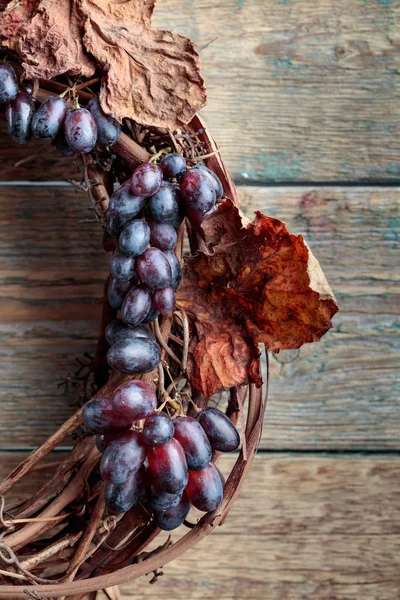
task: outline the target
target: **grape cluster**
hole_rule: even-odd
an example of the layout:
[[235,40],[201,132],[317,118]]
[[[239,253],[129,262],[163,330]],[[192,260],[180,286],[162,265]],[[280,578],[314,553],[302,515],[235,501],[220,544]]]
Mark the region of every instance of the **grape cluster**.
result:
[[201,222],[205,215],[215,210],[216,202],[223,194],[222,186],[217,176],[203,165],[198,165],[188,170],[185,159],[178,154],[171,153],[164,156],[159,164],[145,163],[136,168],[130,179],[122,184],[113,194],[110,199],[107,229],[110,236],[118,239],[118,244],[111,259],[108,292],[108,301],[113,308],[121,311],[121,318],[111,322],[106,329],[106,338],[111,347],[108,353],[108,363],[114,370],[130,374],[143,374],[153,371],[160,362],[160,349],[154,337],[143,325],[156,319],[161,314],[172,313],[175,307],[176,298],[175,291],[179,284],[182,274],[179,261],[174,251],[177,241],[177,230],[185,215],[196,225]]
[[36,109],[36,105],[33,95],[33,88],[28,82],[19,87],[16,75],[12,67],[3,62],[0,66],[0,103],[6,103],[6,116],[8,132],[13,140],[21,144],[28,142],[32,135],[39,139],[52,139],[54,147],[63,155],[71,156],[77,153],[88,153],[99,143],[106,146],[113,145],[119,138],[121,131],[121,127],[117,120],[102,111],[97,97],[91,98],[87,108],[81,108],[69,109],[65,99],[59,96],[50,96]]
[[[100,473],[106,484],[105,499],[110,511],[117,514],[125,512],[138,503],[144,503],[153,510],[155,523],[162,529],[169,530],[176,528],[185,520],[191,505],[203,512],[215,510],[222,501],[224,481],[219,471],[212,461],[214,451],[229,452],[238,449],[240,441],[238,433],[228,417],[217,408],[207,408],[197,413],[196,418],[185,416],[177,416],[171,419],[166,413],[157,408],[157,398],[153,386],[140,380],[131,380],[118,387],[110,397],[95,399],[86,404],[83,410],[83,418],[86,428],[96,434],[96,446],[102,454]],[[138,422],[144,422],[141,430]]]

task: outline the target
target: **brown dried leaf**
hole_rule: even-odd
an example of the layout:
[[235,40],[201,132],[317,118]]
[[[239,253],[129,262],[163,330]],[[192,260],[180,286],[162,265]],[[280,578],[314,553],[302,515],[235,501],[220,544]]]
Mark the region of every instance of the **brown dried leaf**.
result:
[[190,40],[173,32],[151,30],[151,19],[155,0],[23,0],[10,3],[6,12],[0,16],[0,37],[7,40],[2,42],[20,53],[27,76],[48,79],[63,74],[92,76],[98,66],[103,72],[100,101],[104,110],[120,120],[125,117],[146,125],[175,128],[189,122],[206,101],[204,82],[200,72],[199,57]]
[[305,343],[317,341],[331,328],[331,318],[338,310],[333,294],[317,261],[302,237],[290,234],[284,223],[257,212],[253,223],[241,216],[238,209],[228,200],[202,223],[209,252],[202,252],[186,261],[183,280],[178,291],[177,305],[187,312],[193,325],[188,372],[191,383],[207,397],[220,390],[251,381],[259,385],[261,381],[260,375],[258,343],[264,343],[272,351],[298,348]]
[[86,17],[84,43],[85,47],[96,59],[105,73],[100,96],[100,101],[104,110],[118,119],[128,117],[142,124],[164,127],[175,128],[190,121],[194,114],[205,104],[206,98],[204,84],[199,67],[199,57],[191,41],[174,32],[154,31],[150,29],[150,17],[153,7],[153,2],[142,3],[141,0],[132,0],[120,5],[110,5],[101,0],[80,0],[81,11]]

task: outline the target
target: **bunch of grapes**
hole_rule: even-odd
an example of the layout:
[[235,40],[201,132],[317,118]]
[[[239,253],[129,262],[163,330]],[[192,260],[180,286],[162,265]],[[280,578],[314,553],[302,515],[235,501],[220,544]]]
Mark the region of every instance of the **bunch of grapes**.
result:
[[83,410],[83,418],[86,428],[96,434],[96,446],[102,454],[100,469],[101,475],[106,484],[105,498],[109,510],[116,514],[125,512],[138,503],[144,504],[152,509],[155,522],[160,529],[171,530],[179,526],[186,519],[191,505],[203,512],[215,510],[222,501],[224,481],[221,474],[212,461],[214,451],[231,452],[239,447],[240,439],[237,431],[228,417],[217,408],[206,408],[198,412],[195,418],[178,414],[174,419],[157,407],[157,397],[153,386],[140,380],[131,380],[118,387],[110,397],[95,399],[86,404]]
[[6,115],[8,132],[13,140],[21,144],[28,142],[32,135],[39,139],[52,139],[54,147],[63,155],[71,156],[77,153],[89,153],[97,143],[107,146],[113,145],[119,138],[121,131],[121,127],[117,120],[102,111],[97,96],[90,100],[87,108],[81,108],[69,109],[67,103],[63,97],[57,96],[49,96],[36,110],[35,101],[33,97],[33,87],[29,82],[19,86],[15,72],[10,64],[2,63],[0,67],[0,103],[6,103]]
[[182,273],[180,263],[174,251],[177,241],[177,229],[186,215],[196,224],[201,222],[204,216],[215,209],[216,202],[222,195],[222,186],[216,175],[200,164],[187,171],[186,161],[182,156],[173,153],[165,155],[159,164],[145,163],[136,168],[130,179],[122,184],[113,194],[110,199],[107,229],[111,236],[118,239],[118,245],[113,254],[110,267],[111,275],[108,288],[108,301],[113,308],[121,311],[121,318],[110,323],[106,330],[106,338],[111,347],[108,353],[108,362],[113,369],[130,374],[142,374],[150,372],[156,368],[160,360],[160,348],[149,330],[143,325],[157,319],[160,314],[172,313],[175,307],[176,298],[175,291],[179,284]]

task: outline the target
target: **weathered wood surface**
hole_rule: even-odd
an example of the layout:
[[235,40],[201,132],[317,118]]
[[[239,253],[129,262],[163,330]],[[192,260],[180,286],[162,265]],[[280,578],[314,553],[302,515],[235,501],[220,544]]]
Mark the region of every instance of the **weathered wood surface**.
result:
[[[342,455],[337,457],[276,455],[268,456],[264,454],[257,457],[240,496],[224,525],[213,534],[178,560],[163,568],[164,575],[153,585],[148,584],[150,577],[144,578],[122,588],[122,599],[219,599],[317,600],[397,600],[400,583],[398,559],[400,548],[400,506],[398,500],[400,492],[400,463],[397,457],[353,457]],[[0,455],[0,479],[24,456],[19,454]],[[19,487],[17,498],[27,497],[32,491],[32,482]],[[221,469],[227,474],[233,463],[233,458],[225,456],[221,461]],[[49,474],[41,470],[35,476],[36,487]],[[59,452],[51,460],[62,458]],[[165,538],[156,539],[157,546]],[[181,534],[173,533],[174,541]]]
[[400,2],[392,0],[251,0],[165,0],[157,4],[154,22],[161,29],[173,29],[197,41],[204,67],[203,72],[208,89],[209,104],[204,113],[211,130],[223,149],[227,164],[236,180],[262,181],[339,181],[398,180],[400,173],[398,138],[400,123],[398,92]]
[[[204,75],[208,89],[209,104],[204,113],[213,134],[221,146],[234,179],[252,182],[292,181],[397,181],[400,176],[400,161],[398,143],[400,116],[398,93],[400,59],[398,26],[400,19],[400,2],[393,0],[296,0],[165,0],[157,4],[154,21],[156,27],[175,30],[189,36],[198,43],[204,67]],[[45,150],[47,143],[32,141],[28,145],[5,144],[0,151],[1,179],[62,179],[70,168],[52,151],[49,156]],[[37,152],[41,153],[32,161],[14,170],[14,162]],[[0,136],[5,134],[1,125]]]
[[[334,329],[318,344],[304,346],[300,351],[284,352],[271,358],[271,392],[261,447],[273,449],[398,449],[400,432],[399,381],[400,348],[398,333],[399,298],[398,255],[400,190],[392,188],[269,188],[243,187],[239,190],[244,210],[250,218],[256,208],[285,220],[293,232],[303,232],[321,263],[336,295],[341,310],[334,320]],[[75,357],[95,349],[100,308],[95,300],[101,297],[107,259],[101,248],[101,232],[97,224],[78,222],[87,216],[87,198],[69,188],[0,187],[0,196],[3,209],[0,226],[0,353],[2,357],[0,446],[34,445],[45,439],[73,411],[74,389],[67,395],[55,384],[76,369]]]

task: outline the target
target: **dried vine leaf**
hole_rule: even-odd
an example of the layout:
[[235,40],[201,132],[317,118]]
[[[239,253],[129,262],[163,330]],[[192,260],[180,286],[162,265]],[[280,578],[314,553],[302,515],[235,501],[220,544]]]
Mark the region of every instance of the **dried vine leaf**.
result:
[[290,234],[284,223],[257,212],[255,220],[251,223],[242,217],[238,209],[228,199],[202,223],[209,252],[202,252],[186,261],[183,280],[178,291],[178,306],[187,312],[193,325],[188,371],[191,383],[207,397],[222,389],[251,381],[260,384],[258,343],[264,343],[272,351],[298,348],[305,343],[317,341],[331,328],[331,318],[338,310],[333,294],[317,261],[302,237]]
[[152,30],[151,21],[155,0],[57,0],[15,0],[0,17],[0,37],[5,45],[19,52],[27,77],[49,79],[62,74],[92,76],[97,68],[101,68],[103,75],[100,99],[103,109],[120,120],[126,116],[142,124],[174,129],[189,122],[197,111],[207,102],[203,78],[200,73],[199,56],[190,40],[174,32]]
[[153,7],[153,2],[143,3],[139,0],[133,0],[120,5],[111,5],[101,0],[81,0],[80,4],[82,12],[86,17],[84,43],[85,47],[95,58],[105,73],[100,96],[100,102],[104,110],[119,119],[128,117],[143,124],[164,127],[175,128],[190,121],[194,114],[205,104],[206,98],[204,84],[199,67],[199,57],[191,41],[174,32],[151,30],[149,17]]

